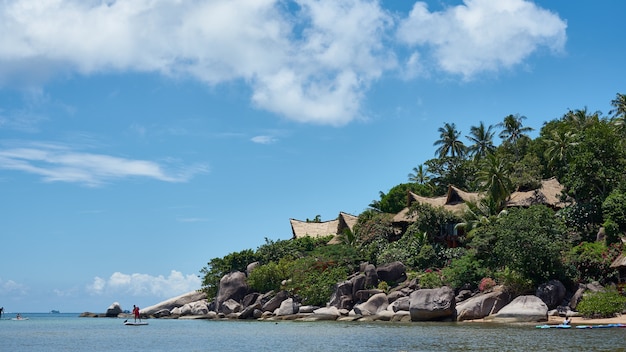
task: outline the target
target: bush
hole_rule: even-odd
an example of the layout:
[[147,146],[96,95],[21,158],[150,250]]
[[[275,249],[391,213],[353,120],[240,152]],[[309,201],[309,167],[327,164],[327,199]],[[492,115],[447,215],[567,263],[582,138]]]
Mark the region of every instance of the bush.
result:
[[610,268],[611,262],[621,253],[620,244],[615,244],[608,246],[601,242],[582,242],[570,250],[566,258],[566,262],[575,268],[572,279],[576,282],[589,283],[587,282],[598,281],[602,284],[606,284],[616,278],[617,274],[615,269]]
[[291,293],[298,296],[303,304],[310,305],[324,306],[327,302],[332,293],[333,287],[336,283],[343,281],[347,278],[347,273],[346,268],[342,266],[338,266],[333,262],[319,261],[311,257],[307,257],[291,262],[289,268],[291,280],[287,285],[287,290]]
[[443,282],[439,272],[432,271],[428,270],[419,278],[419,282],[420,288],[430,289],[431,288],[437,288],[443,286]]
[[610,318],[623,311],[626,307],[626,297],[621,295],[614,289],[610,289],[603,292],[595,292],[585,295],[577,306],[577,310],[586,318]]
[[497,282],[504,286],[505,290],[509,291],[515,296],[533,291],[533,282],[520,273],[507,267],[503,268],[503,269],[496,272],[495,275]]
[[469,285],[472,288],[477,288],[479,280],[487,275],[488,270],[482,266],[482,261],[477,259],[472,255],[465,255],[463,257],[452,259],[450,265],[442,269],[443,281],[450,286],[456,289]]
[[492,278],[486,277],[481,280],[479,285],[478,287],[480,292],[483,292],[491,290],[492,288],[496,286],[496,283]]
[[252,271],[248,277],[247,282],[252,289],[258,292],[264,293],[273,290],[279,290],[281,287],[281,282],[289,277],[287,273],[286,264],[286,260],[281,260],[279,263],[271,262],[256,268]]

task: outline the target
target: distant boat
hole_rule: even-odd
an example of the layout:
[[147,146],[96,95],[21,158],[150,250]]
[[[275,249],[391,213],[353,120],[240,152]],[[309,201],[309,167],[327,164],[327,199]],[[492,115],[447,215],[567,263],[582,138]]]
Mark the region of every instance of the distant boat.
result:
[[58,310],[51,310],[50,313],[53,314],[60,314],[60,311]]

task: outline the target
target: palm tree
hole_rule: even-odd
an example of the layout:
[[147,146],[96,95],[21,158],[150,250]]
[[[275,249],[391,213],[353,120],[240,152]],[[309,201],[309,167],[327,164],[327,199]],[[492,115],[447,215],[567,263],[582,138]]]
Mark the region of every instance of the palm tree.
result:
[[557,163],[567,164],[567,158],[571,150],[570,148],[579,144],[576,141],[577,135],[570,131],[565,132],[563,131],[553,130],[550,136],[551,138],[545,140],[547,147],[544,152],[544,154],[550,166],[553,166]]
[[588,113],[587,106],[582,109],[578,109],[574,111],[569,111],[564,115],[563,120],[567,122],[571,125],[573,129],[578,130],[582,130],[596,122],[599,121],[600,112],[598,110],[592,114]]
[[624,133],[626,130],[626,94],[617,93],[616,98],[611,101],[611,105],[615,108],[609,111],[609,115],[611,115],[612,123],[619,129]]
[[466,137],[473,143],[468,149],[469,154],[473,156],[475,160],[479,160],[485,157],[487,154],[492,152],[495,148],[493,141],[493,137],[496,132],[492,132],[493,126],[489,125],[486,129],[484,123],[481,121],[479,126],[472,126],[470,131],[470,135]]
[[487,193],[487,194],[495,203],[498,211],[504,208],[505,203],[512,192],[513,186],[509,173],[509,166],[504,159],[499,157],[494,154],[489,154],[482,161],[477,175],[477,179]]
[[408,178],[410,182],[415,182],[420,184],[424,184],[430,180],[430,178],[427,174],[427,172],[424,168],[423,164],[420,164],[417,168],[413,167],[413,173],[408,173]]
[[449,154],[452,157],[464,157],[466,150],[466,146],[459,139],[461,133],[457,131],[454,123],[445,123],[444,126],[439,128],[438,130],[440,133],[440,139],[433,143],[434,146],[439,146],[435,153],[441,158],[442,158]]
[[505,117],[502,123],[497,124],[497,126],[503,128],[499,135],[504,141],[510,143],[514,147],[516,159],[519,158],[519,151],[517,145],[518,140],[523,137],[527,137],[526,133],[531,131],[534,129],[530,127],[523,127],[522,120],[527,118],[525,116],[521,116],[518,114],[514,115],[509,115]]

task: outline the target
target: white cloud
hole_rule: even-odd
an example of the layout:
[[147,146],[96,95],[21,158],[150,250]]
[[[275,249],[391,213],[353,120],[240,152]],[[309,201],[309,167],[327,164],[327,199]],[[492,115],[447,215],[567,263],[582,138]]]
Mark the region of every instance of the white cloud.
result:
[[252,138],[251,139],[252,142],[260,144],[271,144],[276,142],[278,140],[274,137],[265,135],[260,135]]
[[[121,71],[157,72],[166,75],[192,77],[212,85],[233,80],[244,80],[253,88],[252,100],[259,107],[298,121],[337,125],[344,124],[358,117],[363,90],[386,69],[394,66],[394,58],[382,44],[386,28],[393,24],[376,0],[294,0],[295,6],[288,6],[281,0],[152,1],[148,0],[126,1],[43,0],[35,2],[28,0],[13,0],[0,4],[0,84],[8,84],[17,80],[40,83],[54,75],[76,72],[87,75],[100,72]],[[286,8],[298,8],[297,13],[289,12]]]
[[196,174],[207,172],[207,167],[202,165],[188,166],[175,172],[165,170],[163,166],[155,162],[143,160],[134,160],[100,154],[94,154],[75,151],[63,146],[51,144],[39,144],[34,146],[15,148],[0,149],[0,169],[17,170],[41,176],[45,182],[72,182],[79,183],[94,187],[111,180],[130,177],[145,177],[167,182],[183,182],[187,181]]
[[136,273],[132,274],[126,274],[118,272],[113,273],[107,280],[99,277],[95,277],[92,283],[87,286],[87,291],[92,294],[99,295],[120,295],[143,296],[155,296],[161,298],[169,298],[201,288],[201,279],[196,275],[185,275],[173,269],[167,277]]
[[0,278],[0,295],[4,295],[23,296],[27,294],[28,288],[26,285],[10,280],[4,281]]
[[468,79],[483,71],[496,71],[502,68],[509,68],[520,63],[541,47],[546,47],[552,51],[559,52],[564,49],[567,24],[559,16],[528,1],[520,0],[465,0],[463,5],[451,7],[439,12],[430,12],[424,2],[416,2],[409,16],[399,24],[398,39],[411,46],[424,50],[432,48],[432,54],[439,68],[450,73],[459,74]]

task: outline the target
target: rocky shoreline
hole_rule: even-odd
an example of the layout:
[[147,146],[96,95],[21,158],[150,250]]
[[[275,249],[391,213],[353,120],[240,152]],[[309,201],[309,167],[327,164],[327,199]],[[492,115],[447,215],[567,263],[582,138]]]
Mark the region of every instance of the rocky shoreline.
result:
[[[575,293],[568,293],[561,282],[553,280],[540,286],[534,295],[514,296],[501,285],[482,292],[465,290],[457,292],[446,286],[438,288],[421,288],[416,280],[406,280],[405,266],[400,261],[378,267],[368,264],[363,264],[360,272],[334,286],[333,294],[325,307],[302,305],[297,297],[286,291],[260,293],[250,291],[246,281],[247,273],[233,272],[221,278],[217,296],[209,300],[205,292],[193,291],[142,309],[139,314],[144,318],[181,319],[239,319],[313,321],[381,321],[404,322],[443,321],[471,321],[515,323],[548,322],[559,322],[566,316],[580,323],[589,323],[593,320],[582,319],[575,309],[585,292],[603,290],[599,284],[580,285]],[[115,302],[103,314],[84,312],[80,317],[103,317],[132,318],[132,314],[124,313],[119,303]],[[375,287],[381,280],[387,282],[401,282],[387,292],[377,289],[369,289],[365,287]],[[623,324],[626,319],[620,317],[610,320]],[[607,322],[607,318],[596,321]]]

